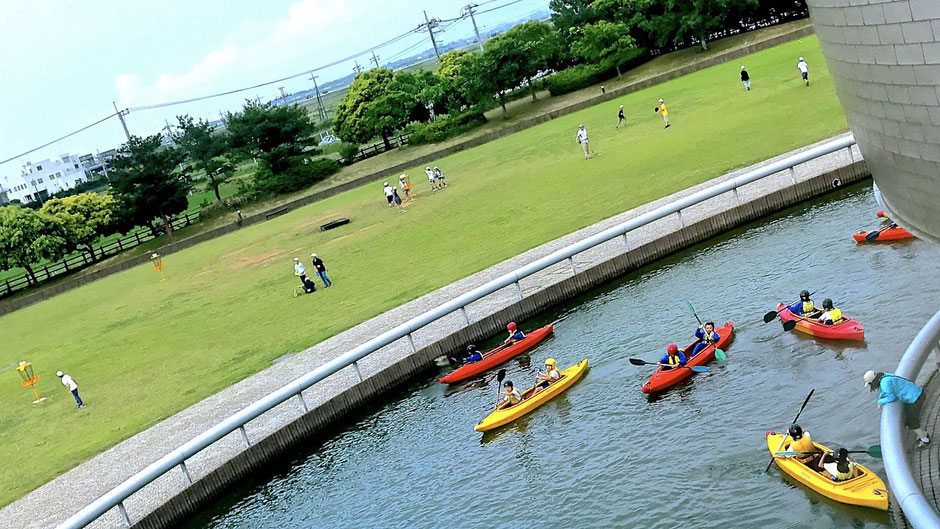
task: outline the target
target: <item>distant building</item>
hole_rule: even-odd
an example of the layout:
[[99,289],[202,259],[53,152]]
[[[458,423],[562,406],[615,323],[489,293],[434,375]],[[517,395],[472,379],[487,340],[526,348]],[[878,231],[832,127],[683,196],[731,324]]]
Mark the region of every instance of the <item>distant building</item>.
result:
[[28,162],[23,166],[22,173],[17,176],[0,176],[0,187],[4,192],[6,202],[17,200],[23,203],[45,200],[51,195],[61,191],[73,188],[77,185],[88,180],[89,176],[81,163],[78,155],[64,154],[56,158],[43,160],[38,162]]
[[115,149],[111,150],[100,152],[96,155],[91,153],[84,155],[79,158],[79,162],[88,174],[89,179],[97,179],[103,177],[108,178],[108,172],[111,168],[111,161],[119,155]]

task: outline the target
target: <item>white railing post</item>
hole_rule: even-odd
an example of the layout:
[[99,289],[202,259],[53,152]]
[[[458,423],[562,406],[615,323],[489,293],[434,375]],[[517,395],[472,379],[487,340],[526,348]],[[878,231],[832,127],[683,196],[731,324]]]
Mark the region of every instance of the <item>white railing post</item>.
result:
[[250,447],[252,445],[251,444],[247,435],[247,433],[244,427],[244,425],[242,425],[238,427],[239,431],[243,440],[246,445],[246,447]]
[[793,185],[797,185],[797,181],[795,175],[795,171],[792,165],[788,169],[789,174],[791,178]]
[[126,509],[122,501],[117,504],[122,518],[127,527],[131,527],[131,523]]
[[625,251],[629,252],[631,248],[630,247],[629,241],[626,233],[623,233],[621,237],[625,248]]
[[352,365],[353,367],[359,383],[363,382],[363,378],[361,374],[360,369],[357,362],[353,362]]
[[463,318],[465,326],[469,326],[470,322],[465,306],[461,306],[460,308],[460,312]]
[[738,190],[738,188],[736,187],[732,189],[734,199],[736,207],[739,207],[741,204],[739,197]]
[[181,470],[188,484],[193,484],[193,480],[186,466],[185,461],[181,461],[179,465],[179,467]]
[[302,394],[302,392],[298,392],[296,395],[297,400],[301,403],[302,409],[304,413],[310,412],[309,411],[309,410],[305,400]]
[[567,260],[569,264],[571,269],[572,275],[576,275],[578,273],[574,262],[572,257],[568,257]]
[[685,226],[681,210],[677,210],[676,213],[679,221],[680,227],[681,228],[685,228]]
[[416,353],[417,349],[413,338],[411,333],[407,333],[407,337],[412,353]]
[[519,281],[516,281],[513,283],[519,296],[520,301],[524,299],[524,294],[520,285]]

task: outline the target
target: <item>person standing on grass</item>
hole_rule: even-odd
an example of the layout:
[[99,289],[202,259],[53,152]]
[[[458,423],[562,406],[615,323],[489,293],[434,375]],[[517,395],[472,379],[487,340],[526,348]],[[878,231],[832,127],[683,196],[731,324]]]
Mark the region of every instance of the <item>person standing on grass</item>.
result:
[[402,200],[400,196],[397,191],[397,187],[392,186],[393,199],[398,208],[399,213],[406,212],[402,205]]
[[388,207],[392,207],[394,196],[393,188],[389,186],[389,182],[384,182],[384,192],[387,199]]
[[618,122],[615,128],[615,129],[619,129],[619,126],[625,122],[624,110],[624,105],[620,105],[618,113]]
[[809,86],[808,75],[808,66],[803,57],[799,57],[799,61],[797,67],[801,73],[802,78],[805,84],[805,86]]
[[413,196],[410,192],[410,188],[407,182],[407,174],[402,174],[399,178],[399,186],[403,191],[405,195],[405,200],[409,201],[413,200]]
[[583,124],[581,124],[577,133],[577,141],[581,146],[583,150],[586,160],[591,157],[590,152],[588,134]]
[[918,448],[923,448],[928,446],[930,439],[921,426],[920,417],[924,399],[922,388],[915,383],[892,373],[869,370],[863,375],[864,385],[874,392],[878,392],[877,404],[879,408],[891,402],[900,401],[903,406],[903,416],[905,425],[914,432],[918,439]]
[[436,165],[433,169],[435,177],[437,181],[439,186],[448,187],[445,181],[444,176],[440,169]]
[[744,65],[742,65],[741,68],[740,78],[746,89],[746,91],[750,91],[750,80],[748,72],[746,70]]
[[430,187],[431,185],[432,192],[435,192],[438,188],[435,183],[435,175],[433,171],[430,166],[427,166],[425,170],[427,176],[428,176]]
[[660,113],[663,117],[665,124],[664,128],[668,128],[670,125],[668,115],[668,111],[665,104],[663,99],[659,99],[658,103],[660,104],[656,107],[654,107],[654,112]]
[[327,269],[324,262],[318,257],[316,253],[311,254],[312,263],[318,276],[323,283],[325,288],[332,286],[332,281],[326,276]]
[[[298,276],[301,281],[304,288],[308,293],[313,291],[308,283],[308,279],[305,273],[306,273],[304,265],[301,262],[299,258],[295,257],[293,260],[294,264],[295,275]],[[312,284],[312,281],[309,282]]]
[[77,384],[71,376],[63,373],[62,371],[57,371],[56,375],[61,379],[61,383],[66,386],[73,396],[76,402],[78,409],[84,408],[85,405],[79,395]]

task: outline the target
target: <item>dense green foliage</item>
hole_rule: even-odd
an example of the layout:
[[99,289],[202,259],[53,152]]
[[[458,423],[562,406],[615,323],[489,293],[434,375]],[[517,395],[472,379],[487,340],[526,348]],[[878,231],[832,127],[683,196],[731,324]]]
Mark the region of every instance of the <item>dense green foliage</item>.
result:
[[16,267],[25,269],[31,282],[37,281],[31,265],[46,260],[56,260],[64,255],[66,247],[66,239],[60,225],[54,218],[31,209],[15,205],[0,207],[0,271]]
[[92,261],[98,260],[93,245],[99,238],[116,232],[118,228],[115,199],[110,194],[84,193],[61,198],[53,198],[45,202],[40,212],[55,220],[60,225],[66,245],[66,253],[81,249],[88,253]]
[[200,170],[205,173],[209,186],[214,192],[218,202],[222,200],[219,188],[234,175],[234,165],[227,159],[229,139],[228,128],[218,131],[208,122],[202,119],[195,121],[189,116],[178,116],[179,130],[173,137],[174,142],[186,152],[188,164],[191,169]]
[[439,116],[426,123],[420,123],[412,125],[411,130],[412,134],[409,138],[409,144],[427,144],[439,142],[464,132],[486,122],[486,118],[480,109],[472,109],[460,114],[447,114]]

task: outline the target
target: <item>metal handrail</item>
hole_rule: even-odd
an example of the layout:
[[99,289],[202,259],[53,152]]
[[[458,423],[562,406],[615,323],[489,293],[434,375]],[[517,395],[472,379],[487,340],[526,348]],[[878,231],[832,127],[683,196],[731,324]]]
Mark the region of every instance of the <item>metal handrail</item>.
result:
[[[880,436],[886,473],[893,492],[907,519],[915,529],[934,529],[940,527],[940,516],[935,508],[927,500],[914,477],[907,457],[905,429],[902,424],[903,404],[896,401],[884,406],[882,410]],[[917,334],[903,355],[895,371],[896,374],[909,380],[915,380],[933,348],[940,348],[940,311],[938,311]]]
[[250,444],[244,427],[246,423],[292,398],[302,397],[301,392],[342,369],[352,365],[361,381],[357,362],[373,352],[402,338],[407,337],[413,351],[416,351],[411,333],[455,311],[461,311],[465,324],[470,324],[465,307],[471,303],[513,284],[520,298],[524,297],[519,280],[566,260],[584,251],[616,238],[625,236],[628,232],[673,214],[678,214],[681,224],[681,210],[728,192],[734,192],[737,200],[737,188],[788,169],[827,154],[851,147],[855,144],[854,135],[847,135],[824,143],[753,170],[655,209],[628,221],[595,234],[503,275],[411,319],[339,356],[237,412],[148,466],[83,508],[59,525],[59,529],[77,529],[83,527],[114,507],[118,507],[126,524],[131,525],[122,501],[178,465],[188,482],[193,482],[185,466],[185,461],[220,439],[239,429],[246,446]]

